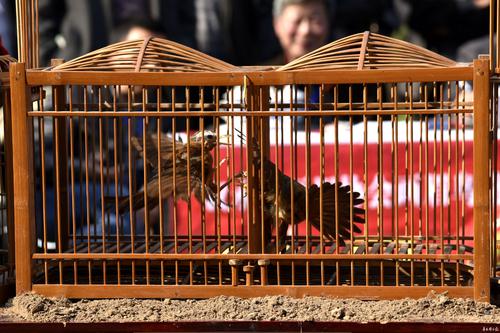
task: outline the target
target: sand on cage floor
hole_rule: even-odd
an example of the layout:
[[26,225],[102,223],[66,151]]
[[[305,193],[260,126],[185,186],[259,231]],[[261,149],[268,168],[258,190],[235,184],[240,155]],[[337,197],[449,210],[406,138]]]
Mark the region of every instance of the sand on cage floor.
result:
[[445,294],[430,293],[427,297],[419,299],[407,299],[387,301],[366,301],[354,299],[342,299],[315,297],[294,298],[283,296],[272,296],[247,299],[223,296],[199,300],[186,300],[164,299],[160,300],[142,299],[70,300],[62,298],[50,298],[30,293],[12,298],[0,311],[0,321],[61,322],[136,322],[144,321],[159,322],[186,321],[339,321],[362,322],[463,322],[500,323],[500,308],[488,303],[482,303],[469,299],[460,299],[450,298]]

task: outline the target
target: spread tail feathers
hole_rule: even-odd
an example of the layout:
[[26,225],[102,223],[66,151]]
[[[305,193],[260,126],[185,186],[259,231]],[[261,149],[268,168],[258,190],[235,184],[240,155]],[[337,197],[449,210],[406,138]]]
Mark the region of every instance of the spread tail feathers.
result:
[[323,210],[321,214],[320,209],[320,203],[321,199],[319,186],[315,185],[309,188],[310,208],[310,220],[312,225],[319,231],[321,227],[321,215],[323,224],[323,234],[325,238],[334,241],[338,230],[339,239],[339,243],[344,244],[346,239],[350,239],[352,230],[353,234],[362,232],[359,225],[365,223],[365,210],[357,206],[362,204],[364,201],[358,192],[351,192],[350,186],[342,186],[342,183],[332,184],[328,182],[323,184],[322,191],[323,202],[322,206]]

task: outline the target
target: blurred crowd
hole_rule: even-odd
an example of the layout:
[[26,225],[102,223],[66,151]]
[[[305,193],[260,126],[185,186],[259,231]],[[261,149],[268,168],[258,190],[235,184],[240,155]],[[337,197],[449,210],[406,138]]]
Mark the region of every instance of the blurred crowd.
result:
[[[287,22],[278,23],[285,13],[276,9],[278,3],[322,3],[321,18],[324,22],[315,21],[318,17],[311,16],[307,28],[314,33],[314,24],[319,23],[324,31],[317,31],[316,41],[305,47],[314,47],[356,33],[368,30],[416,43],[445,56],[460,61],[470,61],[479,54],[488,52],[489,0],[343,0],[275,1],[271,0],[65,0],[39,0],[40,64],[49,65],[52,58],[70,59],[115,42],[134,37],[126,35],[135,28],[182,43],[235,65],[279,64],[291,60],[293,55],[288,54],[286,38],[293,38],[292,32],[294,23],[298,27],[297,17],[287,17]],[[0,34],[3,44],[12,55],[16,56],[15,17],[15,0],[0,0]]]

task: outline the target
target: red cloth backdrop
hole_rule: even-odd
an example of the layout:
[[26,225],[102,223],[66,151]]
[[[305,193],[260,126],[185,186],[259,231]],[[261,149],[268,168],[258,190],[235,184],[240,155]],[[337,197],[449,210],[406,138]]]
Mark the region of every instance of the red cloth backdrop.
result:
[[[324,177],[326,181],[334,182],[336,171],[342,184],[348,184],[366,200],[367,214],[367,227],[370,235],[378,235],[378,229],[382,230],[383,235],[417,235],[456,236],[456,230],[458,225],[460,235],[473,236],[473,223],[472,141],[470,132],[457,145],[453,140],[434,143],[433,136],[429,135],[428,143],[417,141],[409,145],[400,139],[397,145],[397,169],[394,162],[396,152],[390,140],[380,143],[376,141],[369,142],[365,151],[362,137],[355,137],[351,147],[349,138],[343,138],[338,146],[338,162],[335,157],[335,144],[326,143],[324,155],[325,171]],[[246,199],[242,200],[240,187],[235,189],[236,198],[232,200],[230,188],[221,193],[222,201],[231,202],[231,207],[222,204],[220,218],[218,222],[216,218],[216,207],[210,203],[205,203],[206,219],[206,235],[217,235],[217,222],[220,223],[221,235],[233,233],[236,226],[237,234],[246,233]],[[319,143],[312,140],[310,166],[312,184],[320,184],[321,156]],[[297,144],[296,154],[298,182],[306,185],[306,143]],[[180,200],[177,204],[177,229],[179,234],[188,234],[188,205]],[[193,235],[200,235],[202,230],[201,205],[193,198],[191,208]],[[285,145],[278,148],[280,169],[290,176],[290,145]],[[240,169],[241,162],[239,146],[233,158],[236,172]],[[221,184],[227,179],[224,161],[222,165]],[[227,156],[226,148],[220,148],[219,162]],[[271,146],[271,159],[275,161],[275,146]],[[299,232],[305,234],[305,223],[301,223]],[[394,204],[397,192],[397,205]]]

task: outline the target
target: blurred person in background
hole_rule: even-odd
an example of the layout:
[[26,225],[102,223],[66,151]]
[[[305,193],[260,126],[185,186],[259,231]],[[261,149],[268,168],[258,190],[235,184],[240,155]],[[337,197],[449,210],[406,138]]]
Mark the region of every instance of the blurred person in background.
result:
[[[326,44],[328,40],[330,28],[329,8],[327,0],[273,0],[273,25],[275,34],[281,46],[281,53],[266,61],[265,65],[283,65],[300,57]],[[301,104],[305,103],[305,87],[301,85],[286,85],[276,87],[270,86],[270,105],[281,104],[280,110],[289,110],[290,96],[294,96],[294,104]],[[242,86],[236,86],[222,99],[227,103],[239,103],[245,99]],[[270,124],[271,131],[278,126],[284,128],[284,133],[289,133],[291,126],[290,117],[280,117],[276,119],[271,117]],[[308,97],[308,103],[319,103],[319,87],[314,85],[310,90]],[[222,117],[228,126],[232,126],[231,121],[236,128],[240,128],[245,119],[238,117],[231,118]],[[305,117],[296,116],[296,128],[302,131],[305,127]],[[312,117],[312,128],[318,128],[320,117]],[[330,121],[332,117],[325,117],[325,121]]]
[[329,40],[334,40],[365,31],[389,35],[398,27],[400,22],[391,0],[353,0],[349,1],[331,0],[316,1],[312,0],[304,1],[276,0],[273,6],[273,20],[274,30],[284,53],[271,60],[270,64],[286,63],[314,50],[323,45]]
[[193,1],[130,0],[88,0],[82,1],[60,0],[39,0],[40,40],[40,55],[41,65],[49,65],[51,58],[62,58],[66,60],[70,60],[94,50],[110,44],[110,33],[116,27],[131,19],[158,20],[161,24],[164,34],[169,36],[171,40],[176,41],[188,46],[195,46],[195,39],[194,35],[195,23],[194,6]]
[[15,4],[14,0],[0,0],[0,36],[3,40],[3,44],[5,48],[9,54],[15,57],[17,53],[16,42],[16,35],[15,8]]
[[328,41],[330,27],[329,8],[327,1],[323,0],[275,0],[273,6],[273,24],[275,33],[281,46],[282,52],[267,63],[274,65],[285,64],[298,58],[324,45]]

